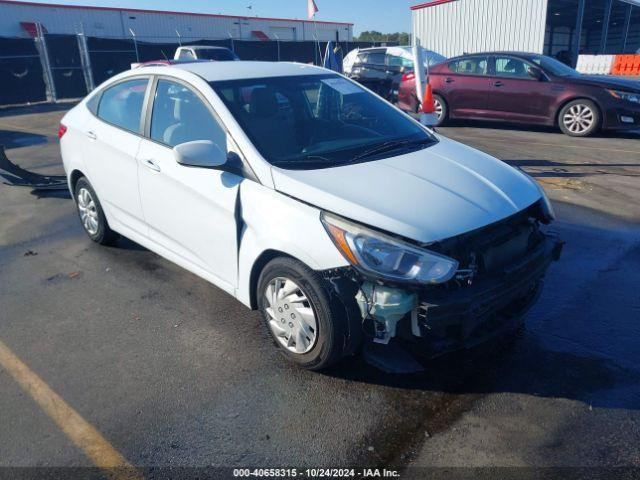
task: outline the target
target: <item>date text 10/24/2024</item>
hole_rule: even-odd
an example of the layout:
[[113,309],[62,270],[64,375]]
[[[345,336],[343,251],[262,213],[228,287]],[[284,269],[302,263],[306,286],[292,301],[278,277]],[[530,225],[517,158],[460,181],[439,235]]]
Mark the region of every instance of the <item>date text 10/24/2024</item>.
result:
[[296,477],[305,478],[399,478],[400,476],[397,470],[393,470],[372,468],[354,469],[326,468],[317,468],[301,469],[291,468],[243,469],[233,469],[233,476],[240,478],[244,477],[263,478],[298,478]]

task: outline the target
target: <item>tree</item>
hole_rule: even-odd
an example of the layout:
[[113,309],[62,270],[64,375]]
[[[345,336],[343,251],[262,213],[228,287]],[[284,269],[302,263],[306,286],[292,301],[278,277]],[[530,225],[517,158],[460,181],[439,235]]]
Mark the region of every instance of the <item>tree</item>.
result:
[[400,45],[410,45],[410,35],[405,32],[399,32],[386,34],[376,31],[363,31],[356,40],[358,41],[377,42],[391,42],[396,43]]

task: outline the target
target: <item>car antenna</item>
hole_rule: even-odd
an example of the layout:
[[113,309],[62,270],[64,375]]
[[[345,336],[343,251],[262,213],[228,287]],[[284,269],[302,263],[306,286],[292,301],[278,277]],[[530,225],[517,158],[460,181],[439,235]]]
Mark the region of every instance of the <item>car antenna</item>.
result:
[[161,48],[161,52],[164,57],[166,61],[170,61],[169,60],[167,56],[163,50]]

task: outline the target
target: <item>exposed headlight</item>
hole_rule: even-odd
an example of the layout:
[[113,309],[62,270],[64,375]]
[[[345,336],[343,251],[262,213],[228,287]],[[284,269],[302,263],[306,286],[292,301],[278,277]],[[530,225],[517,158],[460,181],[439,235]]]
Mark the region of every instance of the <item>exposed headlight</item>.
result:
[[614,90],[608,89],[607,91],[614,97],[621,100],[625,100],[634,103],[640,103],[640,93],[636,93]]
[[345,220],[334,215],[322,212],[321,219],[326,229],[336,246],[345,258],[356,268],[367,274],[389,280],[434,284],[446,282],[454,276],[458,268],[458,262],[452,259],[424,249],[419,248],[389,236]]

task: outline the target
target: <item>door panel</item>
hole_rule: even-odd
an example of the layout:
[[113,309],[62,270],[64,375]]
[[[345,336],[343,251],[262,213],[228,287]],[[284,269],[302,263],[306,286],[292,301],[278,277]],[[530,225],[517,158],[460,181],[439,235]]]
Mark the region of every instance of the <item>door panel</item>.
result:
[[[182,166],[175,161],[172,149],[148,140],[143,140],[138,157],[140,166],[140,193],[146,220],[149,226],[151,240],[162,246],[189,263],[213,275],[228,287],[235,286],[237,266],[237,244],[235,211],[238,188],[242,178],[235,175],[217,170]],[[149,159],[155,166],[148,164]]]
[[91,154],[85,158],[89,179],[96,191],[112,225],[116,230],[120,224],[142,235],[147,233],[138,190],[138,165],[136,159],[141,140],[139,133],[141,116],[145,94],[149,81],[148,77],[122,82],[105,90],[102,95],[97,113],[98,118],[94,117],[88,122],[84,132],[91,147]]
[[484,57],[470,57],[454,61],[444,67],[440,81],[445,98],[448,103],[450,113],[456,117],[468,117],[477,116],[487,108],[489,86],[488,67],[488,59]]
[[552,82],[532,78],[527,72],[528,64],[520,59],[508,57],[496,57],[494,71],[491,77],[488,105],[488,117],[510,121],[519,121],[541,123],[549,123],[549,112],[555,99]]
[[217,284],[229,292],[236,286],[237,268],[237,246],[236,209],[237,196],[242,177],[218,170],[184,166],[176,163],[172,146],[185,142],[197,140],[210,140],[220,145],[224,151],[228,151],[226,132],[222,129],[200,97],[184,85],[166,80],[159,80],[155,96],[150,128],[151,140],[143,139],[138,153],[140,194],[145,218],[149,227],[151,240],[163,247],[197,270],[203,270],[215,278]]

